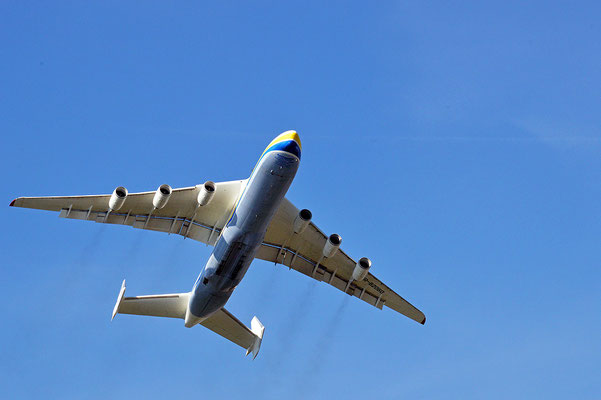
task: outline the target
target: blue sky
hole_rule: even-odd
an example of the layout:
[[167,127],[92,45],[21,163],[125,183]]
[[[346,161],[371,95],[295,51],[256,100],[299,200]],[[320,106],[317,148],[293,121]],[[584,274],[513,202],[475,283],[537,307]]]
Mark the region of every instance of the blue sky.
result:
[[[0,112],[3,219],[0,385],[6,398],[180,398],[186,396],[241,398],[474,398],[598,398],[601,387],[601,184],[601,31],[598,2],[426,2],[218,2],[214,4],[143,2],[3,2],[0,6]],[[303,161],[287,197],[298,206],[312,209],[315,222],[327,233],[340,233],[350,256],[372,258],[372,272],[426,313],[428,321],[424,327],[387,309],[380,311],[280,266],[257,260],[227,305],[245,323],[257,314],[267,328],[260,356],[254,362],[235,346],[203,328],[185,329],[179,320],[120,316],[111,324],[110,315],[122,278],[127,278],[129,295],[188,291],[212,250],[188,239],[126,228],[59,219],[52,213],[7,207],[16,196],[108,193],[120,184],[132,191],[152,190],[164,182],[176,187],[247,177],[260,153],[276,134],[296,128],[303,142]]]

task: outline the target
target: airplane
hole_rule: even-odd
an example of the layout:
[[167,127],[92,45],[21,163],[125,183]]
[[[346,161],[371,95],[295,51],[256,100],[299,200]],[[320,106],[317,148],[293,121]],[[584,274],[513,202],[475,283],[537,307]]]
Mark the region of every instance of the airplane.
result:
[[343,239],[337,234],[325,235],[312,221],[312,213],[307,209],[298,210],[285,196],[299,167],[301,155],[301,141],[296,131],[291,130],[278,135],[264,150],[248,179],[224,182],[207,181],[202,185],[173,189],[164,183],[154,192],[129,193],[125,187],[119,186],[109,195],[62,196],[58,197],[21,197],[10,202],[11,206],[60,212],[58,217],[132,226],[136,228],[175,234],[215,246],[205,266],[197,278],[190,292],[170,294],[125,297],[126,284],[124,279],[111,318],[118,314],[130,314],[183,319],[187,329],[200,324],[240,346],[256,358],[260,348],[265,328],[256,316],[251,319],[250,329],[224,308],[228,300],[256,258],[284,265],[319,281],[324,282],[379,309],[386,306],[424,325],[425,315],[370,273],[372,261],[365,257],[356,261],[339,248]]

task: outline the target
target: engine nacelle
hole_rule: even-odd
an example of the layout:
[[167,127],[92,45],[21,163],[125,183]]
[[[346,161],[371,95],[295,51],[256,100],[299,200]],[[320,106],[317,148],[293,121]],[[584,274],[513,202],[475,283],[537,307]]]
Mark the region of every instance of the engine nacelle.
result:
[[358,281],[362,281],[367,275],[371,266],[371,260],[365,257],[363,257],[357,262],[352,274],[352,279]]
[[153,205],[155,209],[162,209],[167,203],[170,197],[172,192],[172,188],[166,184],[162,184],[157,190],[154,196],[153,201]]
[[110,198],[109,203],[109,208],[111,211],[114,210],[116,211],[120,209],[125,201],[128,194],[128,192],[126,188],[125,187],[119,186],[113,192]]
[[199,206],[204,206],[208,204],[212,199],[215,193],[215,183],[211,181],[207,181],[199,188],[199,192],[197,197],[197,201]]
[[303,232],[309,224],[312,218],[312,214],[310,210],[306,209],[302,209],[295,218],[293,226],[294,230],[294,233],[299,234]]
[[331,234],[333,235],[330,235],[324,246],[323,251],[323,256],[327,258],[334,256],[340,246],[342,239],[340,235],[336,234]]

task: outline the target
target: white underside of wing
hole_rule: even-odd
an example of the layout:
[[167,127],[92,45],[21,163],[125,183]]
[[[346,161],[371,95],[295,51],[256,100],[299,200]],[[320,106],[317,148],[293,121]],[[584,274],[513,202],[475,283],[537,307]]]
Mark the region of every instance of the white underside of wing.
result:
[[15,199],[11,204],[12,206],[60,212],[59,217],[93,221],[101,223],[128,225],[136,228],[145,229],[177,234],[208,244],[214,244],[231,213],[246,181],[241,181],[220,182],[215,184],[215,194],[209,204],[202,206],[198,205],[197,198],[201,185],[191,187],[174,189],[166,205],[160,209],[154,209],[153,202],[154,192],[130,193],[118,210],[109,212],[109,202],[111,195],[60,196],[38,197],[23,197]]
[[268,228],[264,241],[256,256],[258,258],[285,265],[319,281],[325,282],[348,294],[356,297],[380,309],[386,306],[422,324],[426,321],[424,314],[370,273],[359,282],[351,279],[356,262],[341,249],[330,258],[323,258],[323,249],[328,237],[313,222],[300,234],[294,233],[293,226],[294,221],[299,211],[290,201],[284,199]]

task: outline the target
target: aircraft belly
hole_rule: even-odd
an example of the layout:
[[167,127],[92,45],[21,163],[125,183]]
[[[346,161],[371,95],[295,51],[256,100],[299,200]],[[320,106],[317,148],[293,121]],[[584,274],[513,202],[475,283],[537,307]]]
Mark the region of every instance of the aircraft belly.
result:
[[247,233],[254,232],[262,232],[266,231],[268,225],[278,208],[290,185],[298,167],[298,163],[291,164],[287,163],[283,164],[274,156],[274,160],[266,160],[271,162],[265,162],[257,172],[253,178],[244,195],[244,199],[240,203],[236,212],[238,216],[236,226]]
[[249,268],[256,253],[262,242],[268,226],[286,193],[296,173],[299,163],[298,159],[273,152],[260,160],[247,185],[230,220],[224,229],[203,271],[196,281],[189,304],[189,310],[198,318],[208,317],[226,304],[234,289],[240,282]]
[[200,294],[196,291],[190,300],[189,305],[189,310],[193,315],[199,319],[204,319],[209,317],[222,308],[230,297],[217,294],[214,294],[207,290]]

